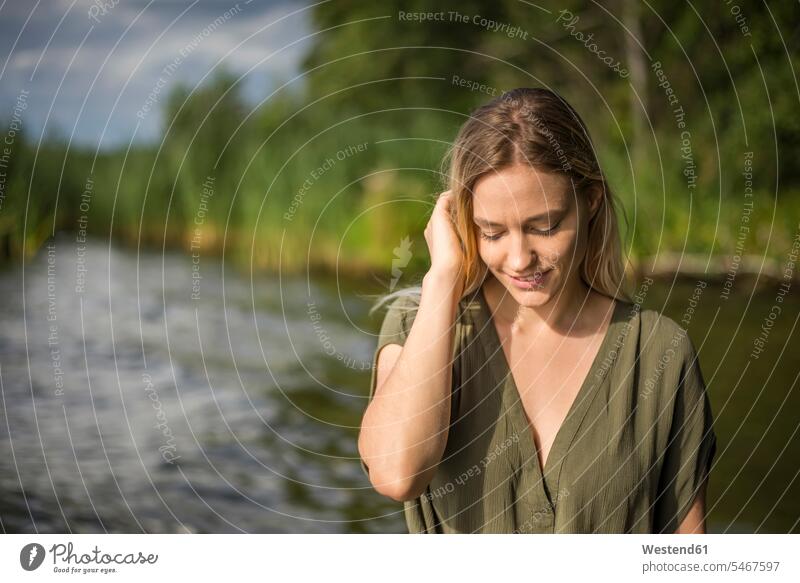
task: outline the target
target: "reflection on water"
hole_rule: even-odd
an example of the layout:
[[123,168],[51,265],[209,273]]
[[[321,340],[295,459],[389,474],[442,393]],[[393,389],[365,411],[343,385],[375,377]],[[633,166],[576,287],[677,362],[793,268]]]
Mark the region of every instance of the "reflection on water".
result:
[[[357,460],[356,437],[369,373],[352,364],[353,359],[369,368],[374,337],[367,333],[366,303],[350,292],[341,308],[335,290],[301,280],[256,279],[252,282],[230,271],[222,279],[222,263],[203,258],[194,278],[191,257],[121,251],[98,243],[88,246],[83,290],[74,240],[64,236],[27,265],[0,274],[3,326],[0,335],[4,423],[0,479],[0,510],[5,531],[74,532],[359,532],[404,531],[404,523],[397,505],[373,492]],[[321,317],[311,321],[307,303],[313,302]]]
[[[94,242],[79,259],[72,236],[63,235],[30,262],[1,273],[0,379],[2,383],[2,456],[0,460],[0,515],[5,532],[405,532],[402,506],[373,492],[361,469],[356,450],[357,426],[363,411],[379,315],[369,319],[360,287],[352,282],[270,277],[248,278],[207,257],[194,264],[190,255],[127,252]],[[797,528],[798,508],[796,419],[786,413],[798,410],[797,364],[783,360],[773,369],[781,348],[787,346],[798,309],[793,298],[770,334],[770,349],[742,375],[742,367],[718,363],[744,363],[771,303],[771,290],[717,302],[710,286],[688,330],[699,347],[717,421],[719,449],[710,495],[710,530],[786,532]],[[645,303],[679,320],[692,293],[692,285],[652,290]]]

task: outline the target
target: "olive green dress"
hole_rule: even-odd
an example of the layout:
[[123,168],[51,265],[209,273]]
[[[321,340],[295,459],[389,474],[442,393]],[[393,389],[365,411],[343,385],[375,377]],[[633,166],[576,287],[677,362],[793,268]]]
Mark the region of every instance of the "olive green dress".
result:
[[[606,336],[541,468],[533,435],[481,288],[460,301],[455,322],[451,421],[446,448],[434,477],[421,497],[403,504],[409,533],[673,533],[685,517],[717,451],[711,411],[695,349],[687,333],[672,320],[653,310],[641,310],[639,305],[617,300]],[[398,298],[390,305],[381,328],[374,363],[381,348],[390,343],[403,345],[412,327],[419,296]],[[374,392],[377,372],[373,366],[369,398]]]

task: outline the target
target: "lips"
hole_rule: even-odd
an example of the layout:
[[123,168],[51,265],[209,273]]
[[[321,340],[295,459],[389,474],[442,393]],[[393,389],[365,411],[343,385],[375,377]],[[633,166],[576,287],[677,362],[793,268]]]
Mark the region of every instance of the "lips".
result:
[[548,271],[534,273],[533,275],[526,278],[520,278],[507,274],[513,283],[518,287],[525,289],[543,285],[551,269],[546,270]]

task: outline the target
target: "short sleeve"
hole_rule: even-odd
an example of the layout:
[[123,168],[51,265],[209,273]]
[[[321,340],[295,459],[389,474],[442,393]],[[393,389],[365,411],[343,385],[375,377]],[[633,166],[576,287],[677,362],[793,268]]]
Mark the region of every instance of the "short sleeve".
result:
[[654,514],[654,532],[659,533],[675,533],[688,513],[710,469],[716,450],[716,438],[713,427],[713,419],[710,404],[695,348],[687,334],[681,341],[682,349],[676,349],[675,354],[679,356],[680,376],[672,408],[671,427],[662,465]]
[[[377,378],[377,364],[378,356],[382,348],[389,344],[404,345],[408,337],[419,306],[419,299],[405,295],[397,298],[390,304],[379,331],[377,345],[373,355],[367,405],[372,400],[375,391]],[[361,464],[364,471],[368,476],[368,468],[362,459]]]

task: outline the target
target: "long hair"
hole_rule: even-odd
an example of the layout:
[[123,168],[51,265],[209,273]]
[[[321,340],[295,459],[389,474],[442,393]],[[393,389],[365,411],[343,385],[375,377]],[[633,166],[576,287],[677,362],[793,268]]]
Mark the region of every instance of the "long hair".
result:
[[[482,176],[518,164],[527,164],[540,171],[565,175],[571,180],[577,195],[586,197],[593,187],[602,193],[599,206],[589,222],[587,251],[581,261],[580,275],[587,286],[609,297],[631,301],[626,277],[616,210],[618,203],[601,169],[585,124],[576,111],[556,92],[542,88],[518,88],[509,91],[474,110],[462,126],[442,162],[442,173],[453,196],[451,216],[462,247],[464,285],[462,298],[476,291],[482,284],[486,274],[478,253],[478,243],[473,223],[473,187]],[[420,297],[422,286],[414,286],[381,296],[371,309],[370,313],[392,300],[402,296]]]

